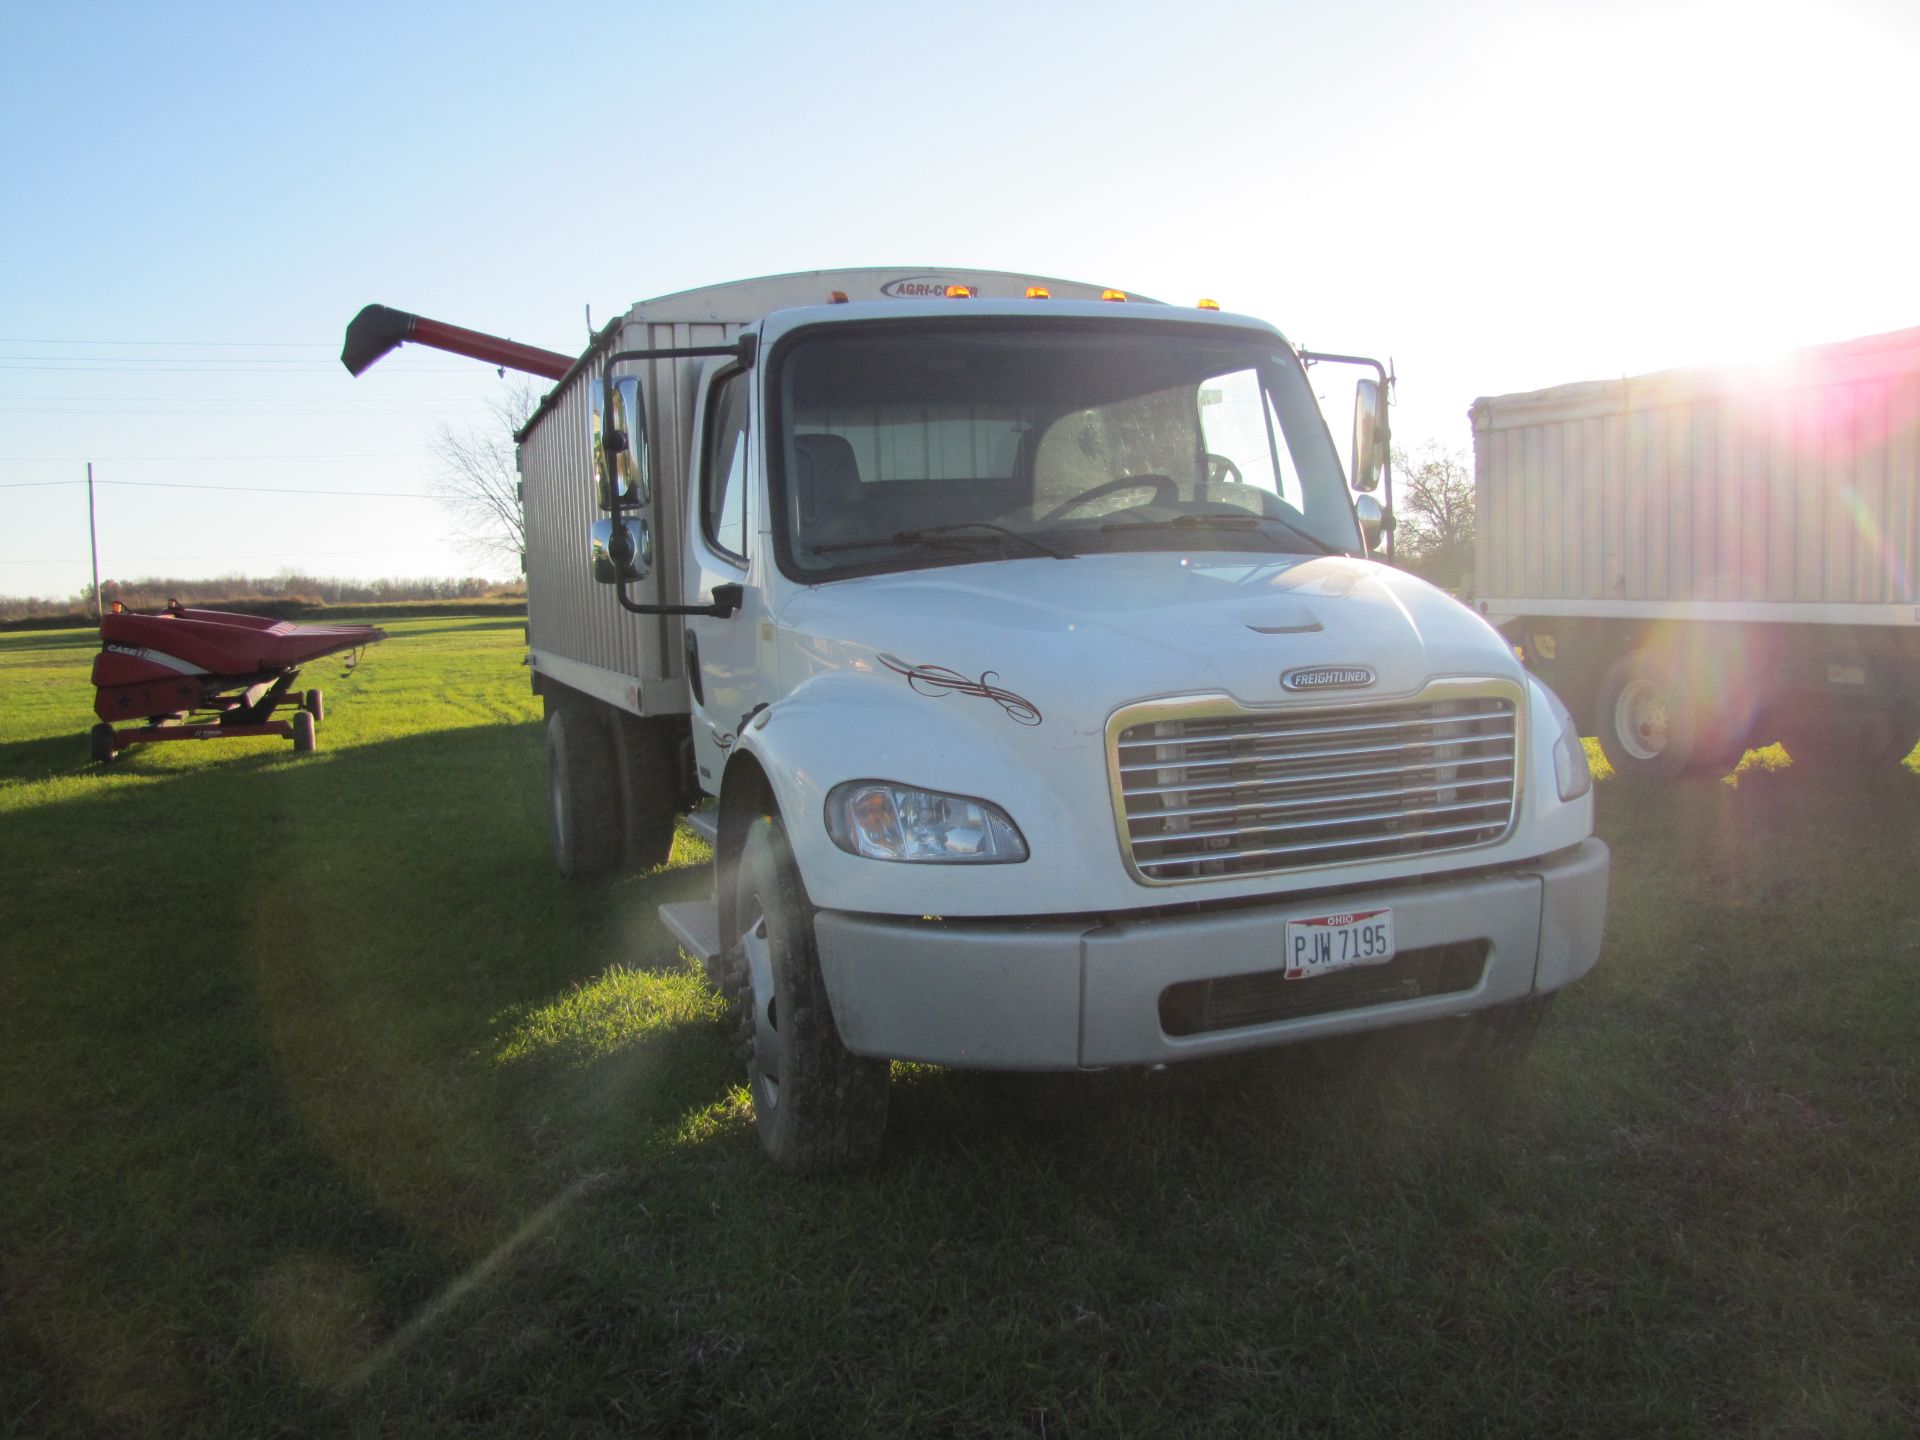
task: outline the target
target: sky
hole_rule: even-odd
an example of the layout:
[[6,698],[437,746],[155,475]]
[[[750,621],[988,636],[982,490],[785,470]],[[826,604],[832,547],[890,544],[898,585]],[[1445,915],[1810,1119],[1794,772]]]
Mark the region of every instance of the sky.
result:
[[[102,578],[302,573],[359,577],[500,573],[454,548],[447,513],[427,497],[438,433],[481,425],[504,384],[490,367],[410,346],[354,381],[337,362],[344,324],[370,301],[576,354],[596,326],[644,297],[747,276],[863,265],[988,268],[1088,280],[1183,304],[1205,297],[1277,324],[1296,344],[1393,358],[1396,444],[1468,450],[1474,397],[1687,364],[1767,362],[1789,347],[1920,325],[1912,76],[1920,72],[1920,6],[1906,0],[1412,3],[832,4],[127,4],[0,0],[0,595],[76,596],[89,584],[86,463],[94,462]],[[1352,378],[1315,371],[1344,451]]]

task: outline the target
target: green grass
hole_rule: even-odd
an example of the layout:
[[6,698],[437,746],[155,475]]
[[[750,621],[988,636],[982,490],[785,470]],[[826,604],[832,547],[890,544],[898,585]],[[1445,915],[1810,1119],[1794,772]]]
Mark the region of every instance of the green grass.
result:
[[1734,780],[1637,795],[1603,778],[1600,824],[1616,855],[1608,947],[1597,972],[1563,998],[1530,1059],[1497,1075],[1415,1069],[1378,1044],[1319,1046],[1160,1073],[1008,1078],[900,1066],[889,1150],[871,1175],[797,1183],[762,1163],[718,1008],[655,921],[656,904],[699,892],[704,847],[683,833],[670,866],[648,878],[581,889],[556,880],[545,848],[541,746],[514,618],[399,620],[350,679],[323,661],[329,716],[314,757],[275,740],[149,747],[102,771],[85,761],[90,639],[83,633],[0,636],[0,1434],[1115,1434],[1910,1435],[1920,1410],[1920,773],[1820,785],[1763,751]]

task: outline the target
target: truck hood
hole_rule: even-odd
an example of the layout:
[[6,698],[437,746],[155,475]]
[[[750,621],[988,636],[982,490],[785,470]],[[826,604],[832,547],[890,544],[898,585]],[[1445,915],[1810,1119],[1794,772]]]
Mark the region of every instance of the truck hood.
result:
[[1097,731],[1117,706],[1150,697],[1222,692],[1249,706],[1296,698],[1281,682],[1288,672],[1315,667],[1369,668],[1373,683],[1336,692],[1355,701],[1411,694],[1437,675],[1521,676],[1520,668],[1496,630],[1465,607],[1418,578],[1379,563],[1340,556],[1152,552],[1006,560],[853,579],[800,591],[778,613],[782,690],[788,694],[820,674],[851,669],[932,697],[956,695],[985,701],[1024,726],[1063,724],[1078,732]]

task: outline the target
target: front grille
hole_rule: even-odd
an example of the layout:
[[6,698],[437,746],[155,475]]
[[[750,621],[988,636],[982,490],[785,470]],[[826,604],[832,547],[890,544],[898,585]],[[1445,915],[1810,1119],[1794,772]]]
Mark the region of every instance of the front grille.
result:
[[1406,703],[1141,721],[1119,731],[1116,756],[1124,837],[1135,869],[1143,879],[1162,882],[1261,874],[1469,847],[1501,838],[1510,827],[1517,788],[1516,705],[1507,698],[1478,695]]
[[1481,980],[1489,950],[1488,942],[1480,939],[1406,951],[1384,964],[1350,969],[1304,979],[1287,980],[1282,970],[1176,984],[1162,993],[1159,1008],[1163,1031],[1170,1036],[1187,1036],[1276,1021],[1351,1010],[1473,989]]

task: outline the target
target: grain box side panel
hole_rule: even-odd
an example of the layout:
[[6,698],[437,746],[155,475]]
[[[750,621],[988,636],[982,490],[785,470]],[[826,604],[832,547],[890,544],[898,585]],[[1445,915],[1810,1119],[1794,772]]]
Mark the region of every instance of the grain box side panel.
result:
[[1523,596],[1526,590],[1521,579],[1521,567],[1526,561],[1526,430],[1506,430],[1505,435],[1505,477],[1505,503],[1500,507],[1501,525],[1505,530],[1505,567],[1507,571],[1507,583],[1501,594]]
[[1818,389],[1804,388],[1793,392],[1794,426],[1793,451],[1794,499],[1792,530],[1796,540],[1793,600],[1804,602],[1818,602],[1825,597],[1825,544],[1827,480],[1822,420],[1822,397]]
[[1870,380],[1854,387],[1859,399],[1853,426],[1856,443],[1853,458],[1852,577],[1851,598],[1860,603],[1888,603],[1892,597],[1885,557],[1889,528],[1887,475],[1889,402],[1886,383]]
[[1920,373],[1896,379],[1890,386],[1888,466],[1889,566],[1893,602],[1920,607]]
[[1481,595],[1510,593],[1498,588],[1499,570],[1494,551],[1498,530],[1494,497],[1497,487],[1494,473],[1496,434],[1490,427],[1490,417],[1483,407],[1476,406],[1471,415],[1473,442],[1474,488],[1476,527],[1476,551],[1472,591]]
[[1768,489],[1768,530],[1766,536],[1766,601],[1779,603],[1793,601],[1797,558],[1796,520],[1798,495],[1796,471],[1797,398],[1791,391],[1766,395],[1763,403],[1766,429]]
[[1824,387],[1817,393],[1820,461],[1823,481],[1820,499],[1825,542],[1820,557],[1819,599],[1840,604],[1853,598],[1853,537],[1857,522],[1857,458],[1859,449],[1858,398],[1857,386]]
[[1581,539],[1582,564],[1580,586],[1574,593],[1574,598],[1598,598],[1606,595],[1605,532],[1606,512],[1603,492],[1606,472],[1605,443],[1607,421],[1602,417],[1588,417],[1577,422],[1581,431],[1582,494]]
[[1714,600],[1720,595],[1722,560],[1720,545],[1721,484],[1719,436],[1719,402],[1703,400],[1689,407],[1687,475],[1691,538],[1691,576],[1685,595],[1692,600]]

